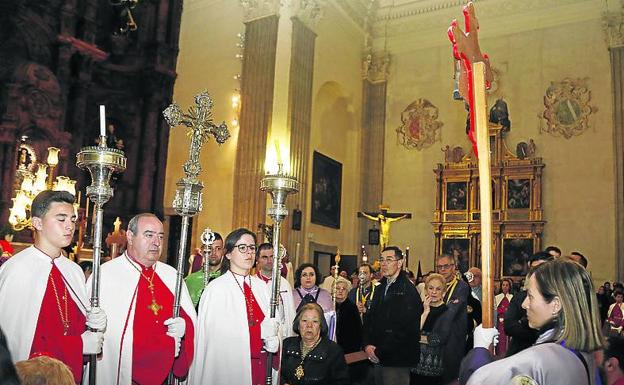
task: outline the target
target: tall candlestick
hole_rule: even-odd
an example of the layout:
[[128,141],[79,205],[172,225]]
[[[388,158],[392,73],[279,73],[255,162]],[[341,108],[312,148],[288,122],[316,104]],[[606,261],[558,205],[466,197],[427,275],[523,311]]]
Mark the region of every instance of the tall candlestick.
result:
[[104,104],[99,106],[100,110],[100,135],[101,137],[105,137],[106,135],[106,123],[105,112],[105,108]]

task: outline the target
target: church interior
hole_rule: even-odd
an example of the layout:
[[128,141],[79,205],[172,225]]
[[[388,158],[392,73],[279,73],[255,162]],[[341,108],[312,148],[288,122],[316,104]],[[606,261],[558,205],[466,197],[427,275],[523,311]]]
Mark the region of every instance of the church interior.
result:
[[[173,101],[185,112],[195,105],[195,96],[206,90],[212,99],[210,122],[216,127],[224,121],[231,136],[221,145],[209,135],[197,156],[203,190],[202,210],[191,218],[187,236],[187,253],[200,245],[200,234],[208,227],[223,234],[244,226],[264,237],[272,200],[259,186],[265,174],[281,171],[299,180],[298,191],[285,199],[288,214],[281,227],[281,238],[294,265],[313,261],[326,274],[339,251],[346,266],[356,267],[365,255],[371,262],[379,256],[380,214],[396,219],[389,227],[389,243],[409,251],[409,270],[433,271],[435,256],[443,252],[457,255],[465,268],[480,264],[479,175],[473,150],[466,133],[467,112],[464,103],[455,99],[454,61],[447,30],[453,18],[463,24],[463,0],[179,0],[47,1],[19,0],[0,4],[0,148],[1,170],[0,229],[18,245],[31,242],[28,228],[16,229],[12,208],[26,174],[37,177],[37,163],[47,164],[49,187],[57,175],[74,180],[84,224],[76,236],[86,256],[91,245],[93,213],[85,201],[90,175],[76,166],[76,155],[84,146],[97,146],[100,105],[106,105],[107,146],[124,151],[127,161],[126,170],[111,177],[115,195],[104,205],[104,237],[113,231],[117,216],[125,227],[129,218],[140,212],[154,212],[164,220],[167,240],[163,258],[174,264],[184,226],[173,205],[178,182],[186,176],[183,166],[190,156],[190,129],[182,124],[169,126],[162,113]],[[624,279],[624,0],[481,0],[476,2],[481,50],[488,54],[494,78],[486,94],[489,120],[495,277],[523,278],[527,256],[552,244],[567,254],[577,250],[589,259],[589,268],[595,283]],[[48,147],[58,148],[57,157],[49,157]]]

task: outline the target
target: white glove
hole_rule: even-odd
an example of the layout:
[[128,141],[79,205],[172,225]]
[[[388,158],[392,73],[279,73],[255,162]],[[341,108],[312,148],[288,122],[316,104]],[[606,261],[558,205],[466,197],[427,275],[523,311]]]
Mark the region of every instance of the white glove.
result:
[[95,307],[88,310],[86,318],[86,324],[90,329],[100,331],[105,331],[107,324],[107,317],[105,313],[100,307]]
[[83,355],[90,355],[97,354],[101,353],[102,349],[103,339],[103,333],[101,332],[85,331],[81,336],[83,344]]
[[265,340],[272,337],[276,337],[278,333],[278,330],[279,324],[276,318],[266,318],[262,321],[261,326],[261,337],[264,341]]
[[478,325],[475,329],[473,334],[474,338],[474,348],[480,347],[484,348],[489,349],[490,345],[496,346],[498,342],[498,337],[499,333],[496,328],[483,328],[482,325]]
[[186,324],[185,320],[181,317],[175,318],[170,318],[164,321],[164,325],[168,327],[167,333],[166,334],[171,337],[181,339],[185,334]]
[[174,338],[175,348],[174,357],[176,358],[179,356],[181,347],[181,338],[175,337]]
[[271,353],[275,353],[278,351],[279,347],[279,339],[277,335],[275,335],[269,337],[265,339],[263,339],[263,344],[264,350]]

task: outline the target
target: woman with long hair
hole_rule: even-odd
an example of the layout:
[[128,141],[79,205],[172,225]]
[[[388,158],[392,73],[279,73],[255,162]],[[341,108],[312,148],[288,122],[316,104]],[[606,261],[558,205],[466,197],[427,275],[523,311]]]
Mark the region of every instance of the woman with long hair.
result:
[[277,323],[274,318],[269,318],[269,290],[262,280],[249,274],[255,261],[256,243],[255,234],[249,230],[241,228],[230,233],[225,240],[225,257],[223,261],[224,273],[210,283],[204,291],[199,304],[198,327],[195,343],[196,357],[190,371],[188,384],[199,385],[216,385],[227,384],[250,385],[261,385],[265,383],[267,352],[276,352],[279,345],[277,334]]
[[493,362],[488,348],[495,340],[498,333],[496,329],[478,327],[474,334],[474,347],[463,361],[460,376],[460,384],[507,384],[513,381],[523,380],[530,384],[530,379],[539,384],[558,385],[596,385],[597,371],[593,353],[603,348],[605,344],[601,331],[597,303],[591,279],[587,271],[579,264],[569,260],[557,259],[542,264],[530,270],[527,281],[527,296],[522,305],[527,312],[529,326],[540,331],[540,336],[534,345],[510,357]]

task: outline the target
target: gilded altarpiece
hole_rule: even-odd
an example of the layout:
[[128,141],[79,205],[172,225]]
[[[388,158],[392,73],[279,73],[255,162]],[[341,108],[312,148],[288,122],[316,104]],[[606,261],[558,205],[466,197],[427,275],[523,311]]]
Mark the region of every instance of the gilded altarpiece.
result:
[[[495,278],[508,277],[519,280],[523,278],[527,271],[527,260],[532,253],[542,248],[542,236],[545,224],[542,205],[542,176],[544,165],[541,158],[535,156],[535,144],[531,139],[529,143],[522,142],[517,145],[515,154],[509,150],[504,140],[504,131],[501,126],[490,124],[489,129],[490,136],[493,232],[493,249],[495,265]],[[480,229],[479,175],[477,161],[473,153],[457,156],[458,147],[451,150],[447,145],[445,163],[439,164],[434,170],[437,188],[433,226],[435,241],[435,255],[446,253],[456,257],[460,271],[465,272],[470,266],[481,266],[480,243],[481,238]]]

